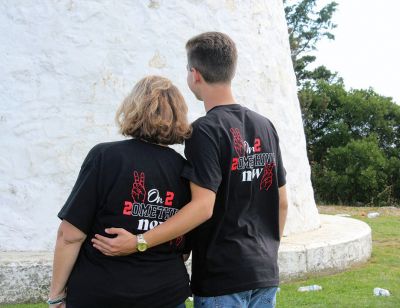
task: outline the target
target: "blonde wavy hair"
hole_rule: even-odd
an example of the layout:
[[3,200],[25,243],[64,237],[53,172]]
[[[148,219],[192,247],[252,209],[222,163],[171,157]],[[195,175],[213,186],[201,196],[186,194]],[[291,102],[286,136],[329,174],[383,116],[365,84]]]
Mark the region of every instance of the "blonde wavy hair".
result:
[[177,87],[173,85],[169,79],[159,76],[147,76],[139,81],[134,87],[130,94],[124,99],[116,114],[116,121],[120,128],[120,132],[126,136],[130,136],[154,143],[166,145],[181,143],[191,135],[191,127],[188,122],[187,115],[188,108],[183,97]]

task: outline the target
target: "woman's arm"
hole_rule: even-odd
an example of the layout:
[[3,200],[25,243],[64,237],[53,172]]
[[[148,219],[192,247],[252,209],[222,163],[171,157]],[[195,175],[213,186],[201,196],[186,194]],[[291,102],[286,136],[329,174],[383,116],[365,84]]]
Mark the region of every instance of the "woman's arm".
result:
[[82,244],[86,238],[86,234],[65,220],[63,220],[60,225],[58,230],[53,263],[53,272],[49,295],[49,299],[53,300],[62,297],[65,293],[66,284],[73,267],[75,263]]

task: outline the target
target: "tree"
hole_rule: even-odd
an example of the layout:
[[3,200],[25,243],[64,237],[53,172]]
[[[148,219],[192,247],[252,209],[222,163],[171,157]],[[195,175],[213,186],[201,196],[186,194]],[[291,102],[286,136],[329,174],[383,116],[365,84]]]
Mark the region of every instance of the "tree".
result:
[[400,158],[400,107],[393,102],[391,98],[385,97],[378,94],[371,89],[365,90],[354,90],[346,91],[344,84],[339,82],[331,84],[323,81],[319,81],[313,86],[306,86],[298,92],[307,142],[308,153],[310,161],[314,161],[318,163],[322,163],[322,158],[326,153],[328,148],[333,147],[344,146],[351,140],[358,140],[373,135],[377,136],[379,146],[388,158],[395,156]]
[[396,105],[390,98],[379,95],[371,89],[365,90],[346,90],[343,83],[335,83],[331,84],[319,80],[314,86],[307,85],[299,91],[299,95],[307,143],[307,150],[312,169],[312,178],[318,201],[323,202],[329,202],[389,204],[400,204],[400,106]]
[[337,26],[331,22],[333,14],[336,10],[337,2],[331,2],[318,11],[316,8],[316,0],[302,0],[295,2],[288,0],[284,0],[285,14],[288,26],[290,48],[292,60],[298,85],[301,85],[308,81],[322,79],[326,81],[335,80],[337,74],[330,71],[325,67],[319,67],[311,71],[307,70],[307,66],[311,63],[317,58],[309,53],[316,49],[317,42],[324,38],[334,39],[334,35],[330,32]]
[[323,167],[318,170],[314,173],[313,179],[318,189],[319,199],[331,201],[330,202],[350,204],[363,203],[373,203],[378,205],[381,201],[384,205],[390,197],[390,188],[387,184],[387,175],[385,171],[387,167],[388,162],[385,156],[379,147],[376,139],[373,137],[357,140],[353,140],[344,146],[330,148],[327,153]]
[[306,69],[317,58],[310,53],[316,49],[316,45],[322,38],[335,39],[331,32],[336,26],[331,20],[337,6],[337,2],[331,2],[319,10],[316,6],[316,0],[284,0],[285,12],[288,26],[291,55],[299,89],[298,93],[307,143],[307,149],[312,171],[312,179],[317,201],[353,204],[400,205],[400,106],[396,105],[390,98],[379,95],[371,89],[346,91],[343,80],[324,66],[320,66],[313,70]]

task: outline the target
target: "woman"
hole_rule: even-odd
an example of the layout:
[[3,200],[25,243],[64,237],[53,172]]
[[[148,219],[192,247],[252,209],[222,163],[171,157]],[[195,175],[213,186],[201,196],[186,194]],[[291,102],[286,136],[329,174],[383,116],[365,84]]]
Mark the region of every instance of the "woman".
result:
[[134,138],[122,141],[98,144],[90,151],[82,165],[77,181],[66,203],[57,216],[62,220],[59,228],[54,256],[53,273],[48,303],[53,307],[77,308],[82,307],[184,307],[185,299],[190,295],[189,280],[182,257],[183,238],[179,238],[174,241],[154,247],[140,253],[119,257],[107,257],[93,247],[90,240],[96,233],[106,236],[104,230],[112,226],[123,228],[135,234],[140,234],[164,222],[190,200],[189,183],[180,176],[185,160],[167,145],[183,142],[190,135],[191,129],[187,119],[187,107],[178,89],[166,78],[155,76],[149,76],[138,82],[129,96],[124,100],[117,113],[116,118],[122,134]]

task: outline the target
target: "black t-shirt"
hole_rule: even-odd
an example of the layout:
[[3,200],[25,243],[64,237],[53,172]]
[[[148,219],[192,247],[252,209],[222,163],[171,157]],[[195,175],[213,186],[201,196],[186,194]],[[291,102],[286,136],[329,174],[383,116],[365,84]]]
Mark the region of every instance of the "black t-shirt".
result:
[[266,118],[238,104],[218,106],[208,111],[207,115],[193,122],[193,135],[185,144],[185,154],[188,162],[184,169],[183,176],[198,185],[216,192],[216,200],[212,218],[191,232],[192,250],[192,277],[191,286],[194,294],[200,296],[215,296],[264,287],[276,286],[279,282],[279,272],[277,262],[277,256],[279,244],[279,187],[285,185],[285,170],[282,163],[277,133],[271,122]]
[[190,190],[188,181],[180,176],[185,163],[184,158],[170,148],[133,139],[96,145],[88,154],[82,166],[76,183],[66,203],[59,213],[59,218],[64,219],[87,234],[87,238],[82,247],[67,284],[67,307],[173,307],[181,303],[190,295],[189,278],[182,257],[184,241],[183,237],[149,249],[145,252],[119,257],[108,257],[92,247],[91,239],[95,233],[108,236],[103,229],[111,227],[123,228],[135,234],[143,233],[161,223],[174,214],[190,200]]

